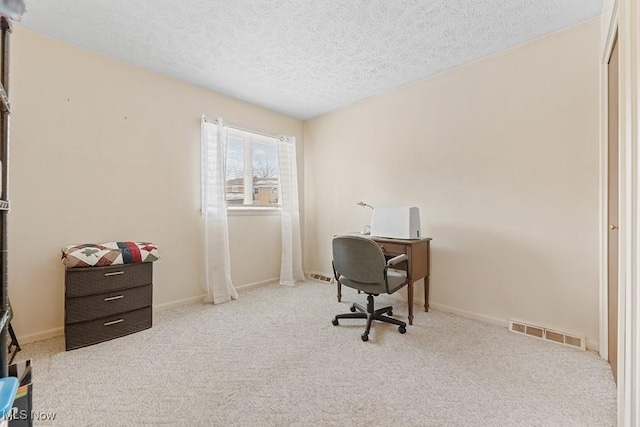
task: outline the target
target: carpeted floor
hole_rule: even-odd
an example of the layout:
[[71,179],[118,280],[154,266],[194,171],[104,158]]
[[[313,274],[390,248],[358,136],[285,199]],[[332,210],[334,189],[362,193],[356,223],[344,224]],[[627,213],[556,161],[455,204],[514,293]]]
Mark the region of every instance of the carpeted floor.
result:
[[[261,426],[608,426],[616,425],[616,392],[608,364],[594,354],[510,333],[506,329],[435,311],[428,313],[417,311],[413,326],[402,336],[393,325],[375,323],[368,343],[361,342],[363,321],[344,321],[337,327],[330,323],[335,314],[347,312],[351,301],[365,302],[365,296],[346,289],[342,304],[335,300],[335,286],[314,281],[291,288],[272,285],[242,292],[239,300],[221,305],[192,304],[155,313],[153,329],[87,348],[65,352],[62,336],[24,346],[19,359],[32,358],[34,366],[34,408],[39,412],[55,412],[57,426],[110,425]],[[406,304],[381,296],[375,304],[393,303],[395,317],[406,319]]]

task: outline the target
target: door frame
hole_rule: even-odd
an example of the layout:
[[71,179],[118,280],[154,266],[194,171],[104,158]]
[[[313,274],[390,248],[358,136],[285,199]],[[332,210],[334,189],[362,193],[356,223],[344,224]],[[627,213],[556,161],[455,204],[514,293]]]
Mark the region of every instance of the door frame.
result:
[[618,346],[618,382],[617,386],[618,404],[618,426],[640,426],[640,221],[638,217],[640,213],[640,41],[640,0],[615,0],[611,21],[606,29],[606,40],[601,57],[600,144],[600,293],[600,354],[607,357],[607,299],[606,295],[608,271],[606,261],[608,238],[608,220],[606,211],[607,179],[607,149],[608,132],[607,125],[608,113],[607,102],[608,92],[607,88],[608,76],[606,68],[617,30],[620,79],[619,83],[620,105],[619,162],[620,168],[619,213]]
[[[609,130],[608,121],[608,97],[609,93],[608,84],[609,78],[608,65],[618,33],[618,1],[615,0],[614,7],[600,63],[600,80],[601,84],[600,91],[600,174],[600,225],[599,229],[600,247],[600,296],[599,353],[602,359],[608,360],[608,264],[609,223],[608,212],[608,175],[609,171],[608,164],[609,159],[608,152],[608,134]],[[620,272],[620,255],[618,266]],[[619,183],[622,179],[619,172]],[[619,287],[621,274],[619,274],[619,282]],[[619,210],[621,216],[623,211]],[[621,249],[619,244],[619,255]]]

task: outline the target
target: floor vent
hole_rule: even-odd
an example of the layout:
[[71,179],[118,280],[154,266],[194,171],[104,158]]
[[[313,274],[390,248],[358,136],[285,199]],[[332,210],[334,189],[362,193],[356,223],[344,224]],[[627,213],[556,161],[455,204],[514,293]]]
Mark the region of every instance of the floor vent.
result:
[[326,283],[331,283],[333,282],[333,278],[326,276],[322,274],[316,273],[310,273],[309,276],[309,278],[314,280]]
[[509,321],[509,330],[516,333],[527,335],[537,338],[572,347],[579,348],[586,351],[586,341],[584,336],[578,336],[541,327],[514,321]]

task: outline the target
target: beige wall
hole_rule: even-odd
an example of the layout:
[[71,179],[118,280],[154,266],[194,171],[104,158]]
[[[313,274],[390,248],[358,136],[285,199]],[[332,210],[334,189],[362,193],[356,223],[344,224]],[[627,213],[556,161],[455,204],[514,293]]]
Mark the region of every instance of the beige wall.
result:
[[[302,166],[302,122],[63,43],[17,27],[12,44],[12,71],[11,98],[13,107],[10,182],[9,270],[10,296],[15,312],[14,326],[18,334],[29,338],[63,326],[64,269],[59,259],[60,249],[65,244],[119,240],[149,240],[159,245],[162,259],[154,265],[154,301],[156,305],[201,295],[200,276],[202,270],[200,220],[200,118],[203,113],[211,117],[221,115],[231,124],[268,133],[296,135],[298,143],[298,155]],[[236,286],[278,277],[280,257],[280,216],[239,216],[229,218],[233,276]]]
[[511,318],[569,332],[585,334],[593,347],[598,337],[598,67],[599,19],[595,19],[493,56],[320,117],[305,123],[305,193],[307,200],[307,265],[310,270],[331,272],[330,238],[336,233],[363,229],[372,211],[355,206],[359,199],[376,206],[419,206],[424,235],[433,237],[431,303],[499,323]]

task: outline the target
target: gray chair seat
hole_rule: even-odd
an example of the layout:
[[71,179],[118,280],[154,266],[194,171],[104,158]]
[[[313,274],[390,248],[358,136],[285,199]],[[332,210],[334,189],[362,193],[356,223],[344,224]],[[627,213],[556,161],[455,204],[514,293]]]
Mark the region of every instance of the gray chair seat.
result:
[[[384,288],[386,293],[385,283],[364,283],[355,281],[341,275],[339,281],[341,284],[361,291],[366,293],[379,294],[381,288]],[[391,269],[387,270],[387,277],[389,288],[389,295],[400,289],[407,284],[407,277],[405,272]]]

